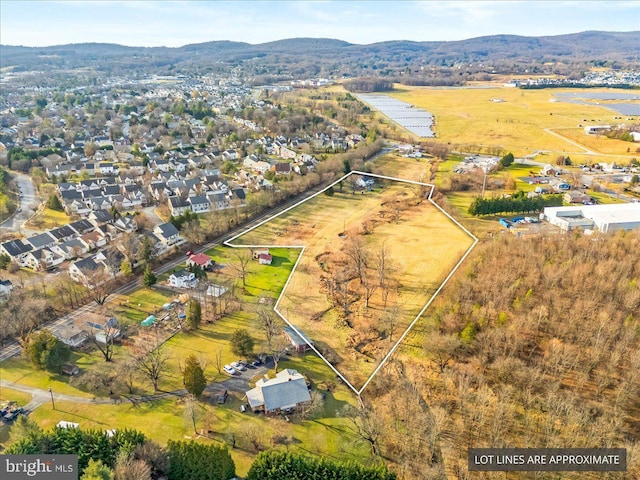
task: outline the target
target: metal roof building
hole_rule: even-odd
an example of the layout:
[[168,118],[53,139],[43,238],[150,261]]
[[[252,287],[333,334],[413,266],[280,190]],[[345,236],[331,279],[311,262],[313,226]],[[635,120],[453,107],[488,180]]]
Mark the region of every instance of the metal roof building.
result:
[[561,207],[546,207],[544,210],[544,219],[566,231],[570,231],[576,228],[581,228],[595,230],[605,233],[621,230],[630,230],[640,228],[640,203],[627,203],[623,204],[591,205]]

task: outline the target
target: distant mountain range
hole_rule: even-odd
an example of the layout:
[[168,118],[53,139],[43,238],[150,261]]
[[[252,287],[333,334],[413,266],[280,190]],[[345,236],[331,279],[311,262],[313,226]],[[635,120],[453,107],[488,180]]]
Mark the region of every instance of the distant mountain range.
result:
[[402,66],[431,65],[451,65],[455,63],[482,62],[492,64],[518,63],[541,64],[548,62],[614,62],[639,65],[640,51],[640,31],[628,32],[611,32],[590,31],[581,33],[553,36],[529,37],[510,35],[494,35],[458,41],[438,42],[391,41],[364,45],[355,44],[333,39],[311,38],[295,38],[259,44],[227,41],[217,41],[186,45],[178,48],[160,47],[131,47],[114,44],[96,43],[73,44],[43,47],[29,47],[0,45],[0,67],[12,66],[19,70],[69,69],[91,67],[99,71],[116,71],[123,69],[171,68],[177,70],[190,67],[213,69],[220,68],[220,63],[234,66],[251,64],[264,74],[273,74],[284,68],[290,68],[293,74],[301,68],[322,74],[332,67],[339,70],[352,69],[359,70],[373,68],[382,73],[387,69],[394,73]]

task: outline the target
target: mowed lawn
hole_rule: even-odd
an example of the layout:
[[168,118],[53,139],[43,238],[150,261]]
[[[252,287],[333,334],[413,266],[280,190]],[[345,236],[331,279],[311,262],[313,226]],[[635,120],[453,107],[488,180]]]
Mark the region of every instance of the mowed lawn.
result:
[[[523,90],[515,88],[478,88],[440,89],[424,87],[413,88],[399,85],[397,90],[388,95],[425,109],[436,117],[436,140],[450,144],[458,150],[473,150],[473,146],[499,147],[519,157],[540,150],[548,150],[558,154],[580,152],[579,148],[549,133],[544,129],[577,129],[579,125],[586,125],[585,118],[592,124],[616,124],[620,121],[615,119],[617,113],[601,106],[581,105],[557,101],[553,94],[562,91],[557,89]],[[627,142],[606,139],[594,144],[594,149],[600,152],[627,155]],[[576,141],[594,142],[581,136]],[[502,99],[504,102],[493,102],[492,99]],[[574,135],[571,130],[566,130],[570,136]],[[597,89],[597,91],[612,91],[605,89]],[[563,135],[564,130],[558,130]]]
[[[396,340],[408,326],[471,244],[473,240],[430,202],[425,201],[404,213],[398,223],[378,216],[383,204],[395,198],[415,196],[416,186],[401,182],[388,182],[382,190],[353,195],[346,184],[342,194],[338,186],[333,197],[321,194],[238,238],[236,244],[306,246],[304,253],[283,295],[279,310],[294,324],[302,329],[320,348],[331,350],[339,369],[357,389],[361,386],[394,343],[390,340],[382,343],[375,360],[353,356],[353,349],[348,346],[349,337],[354,334],[353,329],[340,324],[338,313],[321,287],[320,280],[323,273],[316,259],[319,255],[337,253],[344,247],[352,235],[362,239],[371,259],[384,243],[394,267],[394,277],[400,280],[399,294],[396,300],[399,310],[395,327]],[[356,315],[357,321],[376,323],[384,308],[380,293],[372,295],[369,309]],[[376,222],[373,234],[360,235],[362,222],[368,219]],[[347,231],[347,236],[343,238],[338,235]],[[319,313],[323,320],[317,320]]]
[[[289,423],[280,417],[266,417],[262,414],[242,413],[238,408],[243,401],[239,394],[231,393],[225,405],[218,405],[205,396],[197,404],[196,425],[198,434],[194,433],[192,422],[186,411],[184,399],[171,398],[134,405],[126,401],[118,405],[90,405],[58,401],[54,411],[49,403],[43,404],[30,415],[43,429],[50,429],[62,420],[79,423],[81,428],[114,429],[135,428],[162,445],[169,440],[194,440],[205,443],[228,444],[238,475],[245,476],[257,453],[250,444],[249,439],[254,436],[263,448],[270,448],[272,436],[283,435],[294,439],[288,450],[301,453],[310,453],[338,460],[368,463],[368,447],[360,442],[349,428],[349,420],[336,415],[335,411],[348,403],[338,399],[342,393],[334,392],[327,395],[326,404],[332,407],[328,416],[323,408],[311,419],[303,420],[293,415]],[[236,448],[230,447],[235,437]]]

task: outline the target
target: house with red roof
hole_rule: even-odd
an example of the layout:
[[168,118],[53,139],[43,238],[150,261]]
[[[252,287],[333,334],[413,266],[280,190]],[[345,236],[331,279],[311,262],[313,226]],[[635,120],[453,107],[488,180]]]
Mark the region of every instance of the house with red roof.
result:
[[213,267],[213,261],[210,257],[203,253],[198,253],[196,254],[192,254],[186,262],[187,266],[197,265],[203,269],[205,269]]

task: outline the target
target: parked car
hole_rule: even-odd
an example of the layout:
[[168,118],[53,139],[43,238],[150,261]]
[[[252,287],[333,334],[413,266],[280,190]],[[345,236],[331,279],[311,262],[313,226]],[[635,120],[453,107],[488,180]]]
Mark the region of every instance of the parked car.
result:
[[232,375],[236,375],[237,371],[231,366],[229,365],[225,365],[224,368],[224,370],[227,374]]
[[247,370],[247,368],[238,362],[232,362],[231,365],[231,367],[238,371],[243,371]]
[[217,403],[219,404],[223,404],[225,403],[228,396],[228,391],[225,389],[224,391],[217,395]]
[[259,359],[256,360],[251,363],[251,364],[253,367],[257,367],[263,364],[263,362]]
[[189,256],[193,255],[193,251],[189,250],[190,251],[187,251],[185,255],[188,257],[191,257]]

